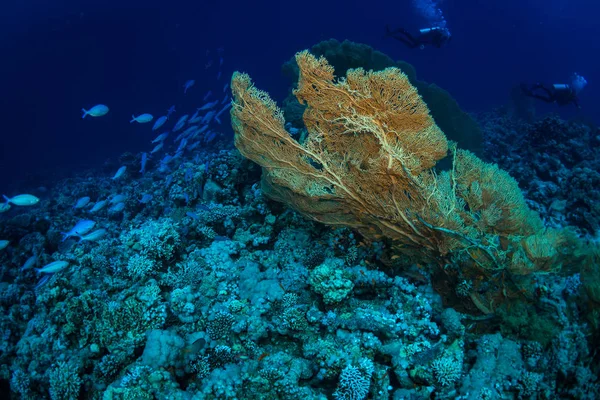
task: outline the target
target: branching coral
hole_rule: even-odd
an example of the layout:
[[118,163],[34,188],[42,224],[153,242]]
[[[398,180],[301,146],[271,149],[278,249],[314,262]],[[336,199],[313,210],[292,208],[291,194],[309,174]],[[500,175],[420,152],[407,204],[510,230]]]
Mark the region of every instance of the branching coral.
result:
[[[516,182],[507,173],[448,142],[431,117],[427,107],[406,76],[398,68],[388,68],[380,72],[349,70],[345,78],[335,78],[333,69],[323,57],[317,59],[306,50],[295,55],[301,76],[295,94],[300,102],[308,105],[303,116],[309,136],[299,143],[285,130],[283,114],[268,94],[254,87],[248,75],[235,73],[231,85],[234,97],[231,113],[236,145],[240,152],[263,167],[262,190],[273,199],[286,203],[310,218],[328,224],[352,227],[370,239],[390,239],[398,251],[443,264],[453,252],[463,255],[474,269],[492,272],[511,268],[513,254],[527,258],[532,269],[517,268],[520,274],[536,272],[537,249],[544,240],[560,243],[557,232],[539,233],[542,227],[540,218],[527,207]],[[436,162],[447,156],[449,148],[453,167],[447,171],[435,171]],[[537,239],[523,240],[537,232]],[[544,261],[543,271],[551,269]]]

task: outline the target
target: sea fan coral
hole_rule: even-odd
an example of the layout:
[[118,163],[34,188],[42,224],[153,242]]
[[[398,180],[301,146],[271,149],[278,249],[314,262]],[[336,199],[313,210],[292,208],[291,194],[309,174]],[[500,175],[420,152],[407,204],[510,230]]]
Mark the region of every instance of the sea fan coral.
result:
[[[285,130],[282,112],[268,95],[254,87],[247,74],[236,73],[232,80],[234,103],[231,111],[236,145],[243,154],[263,167],[262,187],[267,195],[291,206],[312,219],[329,224],[352,227],[370,239],[389,238],[399,251],[419,258],[444,262],[449,254],[459,251],[470,259],[473,266],[492,271],[503,270],[510,265],[514,248],[519,248],[521,239],[541,230],[541,219],[527,207],[515,180],[494,165],[485,163],[468,151],[458,149],[448,142],[429,114],[427,106],[402,72],[394,67],[378,72],[367,72],[361,69],[349,70],[345,78],[335,79],[333,69],[323,57],[317,58],[305,51],[295,55],[301,74],[295,94],[299,101],[308,104],[303,118],[309,135],[303,142],[298,142]],[[452,169],[440,172],[433,167],[448,154],[451,149]]]

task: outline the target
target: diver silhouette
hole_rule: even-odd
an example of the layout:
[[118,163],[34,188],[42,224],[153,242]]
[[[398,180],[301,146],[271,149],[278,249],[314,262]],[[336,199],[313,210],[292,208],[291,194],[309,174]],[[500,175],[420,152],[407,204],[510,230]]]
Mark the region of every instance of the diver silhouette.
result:
[[536,83],[532,85],[521,84],[521,89],[524,94],[529,97],[535,98],[548,103],[555,103],[561,106],[572,104],[579,108],[581,108],[578,101],[578,93],[587,85],[587,81],[582,76],[575,73],[570,84],[554,84],[550,86],[547,86],[541,83]]
[[415,37],[403,28],[399,28],[392,31],[386,24],[385,37],[391,37],[403,43],[410,48],[414,48],[418,47],[422,49],[429,45],[440,48],[450,42],[451,35],[448,29],[443,27],[435,26],[428,28],[419,29],[419,35]]

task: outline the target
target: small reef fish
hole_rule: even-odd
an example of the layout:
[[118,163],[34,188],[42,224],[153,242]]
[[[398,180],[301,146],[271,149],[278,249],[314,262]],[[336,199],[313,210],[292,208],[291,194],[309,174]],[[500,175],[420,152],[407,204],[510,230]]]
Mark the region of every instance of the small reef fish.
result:
[[221,102],[221,105],[225,104],[229,99],[229,95],[226,94],[226,95]]
[[227,103],[229,104],[225,104],[222,108],[216,115],[216,117],[219,117],[220,115],[231,107],[231,103]]
[[210,111],[204,116],[201,122],[202,124],[206,124],[210,123],[211,120],[215,114],[215,112],[214,111]]
[[122,194],[118,194],[116,195],[110,199],[110,204],[115,204],[124,202],[126,200],[126,196]]
[[218,104],[219,102],[220,101],[216,100],[215,101],[207,103],[198,109],[199,111],[203,111],[208,110],[212,108]]
[[167,132],[168,133],[164,133],[155,138],[151,143],[155,143],[164,141],[168,136],[170,134]]
[[148,159],[148,154],[145,152],[143,152],[141,158],[141,168],[139,172],[143,174],[145,171],[146,166]]
[[112,178],[112,180],[116,180],[120,178],[125,172],[127,167],[125,166],[121,166],[123,167],[120,167]]
[[125,203],[120,203],[116,204],[108,210],[112,213],[117,213],[123,211],[125,207]]
[[203,101],[205,101],[212,95],[212,91],[209,90],[205,95],[203,98]]
[[187,90],[193,86],[195,84],[195,80],[187,80],[183,86],[184,88],[184,94],[186,94]]
[[160,164],[168,164],[171,160],[172,162],[173,157],[168,154],[166,154],[160,162],[162,163]]
[[154,116],[148,113],[144,113],[136,117],[135,115],[132,115],[132,120],[129,122],[131,123],[135,122],[140,123],[147,123],[152,121]]
[[186,212],[186,215],[195,220],[199,220],[200,218],[196,213],[192,212],[188,212],[190,211]]
[[100,104],[94,106],[88,110],[83,109],[82,107],[83,116],[82,114],[82,119],[89,115],[93,117],[98,117],[106,115],[109,111],[109,109],[106,105]]
[[0,213],[8,212],[7,211],[11,208],[10,204],[6,203],[0,203]]
[[54,274],[46,274],[39,280],[34,289],[36,290],[45,285],[50,279],[53,275]]
[[225,93],[229,87],[229,83],[226,83],[223,88],[223,92]]
[[187,122],[188,124],[192,124],[198,122],[200,119],[199,115],[198,117],[199,111],[199,109],[197,109],[191,117],[190,116]]
[[216,133],[211,131],[206,137],[205,136],[204,142],[208,144],[209,143],[216,137]]
[[32,256],[28,258],[20,269],[22,271],[29,269],[37,264],[37,257],[36,255],[32,255]]
[[174,105],[173,105],[168,109],[167,114],[167,118],[169,118],[176,110]]
[[177,152],[179,152],[185,149],[186,146],[188,142],[187,139],[183,138],[177,150]]
[[38,203],[40,199],[35,196],[28,194],[22,194],[9,198],[5,195],[3,195],[4,199],[5,199],[7,204],[12,204],[18,206],[32,206]]
[[196,115],[195,117],[191,118],[190,119],[188,122],[189,124],[193,124],[197,123],[201,121],[203,117],[198,115],[197,116],[197,111],[194,115]]
[[40,268],[36,270],[40,273],[55,273],[60,271],[65,268],[69,265],[69,262],[65,261],[55,261],[53,262],[48,264],[41,268]]
[[162,127],[164,125],[168,118],[167,116],[162,116],[158,118],[153,126],[152,131],[155,131]]
[[187,114],[180,117],[180,118],[177,122],[174,128],[173,127],[173,132],[176,132],[182,128],[185,124],[188,118],[188,116]]
[[86,241],[90,241],[93,242],[99,240],[106,235],[107,232],[106,229],[98,229],[86,235],[79,235],[80,239],[80,242]]
[[73,208],[75,209],[79,209],[83,208],[88,205],[90,201],[90,197],[86,197],[79,198]]
[[7,240],[0,240],[0,250],[2,250],[6,248],[9,244],[10,242]]
[[139,203],[143,204],[147,204],[148,203],[152,200],[153,196],[150,194],[144,194],[140,200],[139,199]]
[[163,142],[161,142],[155,146],[151,152],[151,154],[154,154],[161,150],[163,147]]
[[222,76],[222,72],[220,71],[218,71],[217,76],[217,78],[215,79],[220,80],[221,76]]
[[194,125],[187,128],[183,133],[184,136],[188,136],[192,134],[197,128],[198,130],[197,126]]
[[94,213],[100,210],[106,206],[107,202],[106,200],[101,200],[103,201],[96,202],[93,207],[90,211],[92,213]]
[[94,221],[88,220],[80,220],[70,231],[66,232],[62,232],[63,236],[62,242],[64,242],[67,238],[75,236],[80,236],[85,234],[92,230],[96,224]]
[[175,138],[174,143],[178,143],[181,139],[183,139],[185,135],[183,134],[185,133],[182,133],[180,134]]

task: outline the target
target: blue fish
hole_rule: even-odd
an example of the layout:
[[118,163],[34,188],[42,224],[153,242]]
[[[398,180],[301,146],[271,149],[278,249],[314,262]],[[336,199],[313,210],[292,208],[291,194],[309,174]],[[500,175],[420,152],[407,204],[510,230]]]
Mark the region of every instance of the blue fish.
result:
[[218,117],[224,112],[231,107],[231,103],[227,103],[229,104],[225,104],[223,108],[216,114],[216,117]]
[[177,150],[177,152],[180,152],[185,149],[186,146],[188,142],[187,139],[183,138]]
[[162,141],[160,143],[155,146],[151,152],[151,154],[155,154],[156,153],[162,149],[164,145]]
[[192,212],[186,212],[186,215],[193,219],[198,220],[201,218],[196,214]]
[[205,101],[212,95],[212,91],[209,90],[205,95],[203,98],[203,101]]
[[215,113],[214,111],[210,111],[204,116],[201,122],[203,124],[208,124],[211,120]]
[[180,117],[172,131],[175,132],[176,132],[182,128],[185,124],[188,118],[188,116],[187,114]]
[[118,194],[116,195],[109,200],[110,204],[115,204],[123,202],[128,198],[124,195],[122,194]]
[[168,109],[167,114],[167,118],[168,118],[175,112],[176,112],[175,106],[173,105]]
[[195,80],[187,80],[183,86],[184,88],[184,95],[185,95],[188,89],[192,87],[195,83]]
[[152,143],[162,142],[163,141],[168,137],[169,133],[167,132],[160,135],[153,140]]
[[46,274],[39,280],[34,289],[38,289],[45,285],[53,275],[54,274]]
[[125,203],[120,203],[116,204],[108,210],[112,213],[117,213],[123,211],[125,208]]
[[209,211],[211,210],[207,205],[203,204],[199,204],[197,207],[197,209],[204,211]]
[[216,106],[219,102],[220,101],[216,100],[215,101],[204,104],[203,106],[199,108],[199,111],[203,111],[208,110]]
[[88,196],[78,199],[78,200],[74,206],[73,209],[79,209],[83,208],[88,205],[90,201],[90,197],[86,197]]
[[79,236],[83,235],[87,233],[92,229],[93,229],[96,224],[94,221],[88,220],[80,220],[70,231],[66,232],[61,232],[63,236],[62,242],[64,242],[67,238],[75,236]]
[[161,116],[161,117],[157,119],[152,129],[152,131],[156,131],[157,130],[164,125],[168,118],[167,116]]
[[37,256],[34,254],[26,260],[24,264],[20,269],[22,271],[29,269],[37,264]]
[[148,203],[152,200],[153,196],[150,194],[144,194],[140,200],[139,199],[139,203],[143,204],[147,204]]
[[116,180],[120,178],[125,172],[127,167],[125,166],[123,166],[119,168],[113,177],[112,180]]
[[146,164],[148,159],[148,154],[145,152],[142,153],[141,162],[141,169],[139,172],[143,174],[145,171]]
[[206,142],[204,143],[209,143],[216,137],[216,133],[213,131],[211,131],[206,137],[204,141]]

